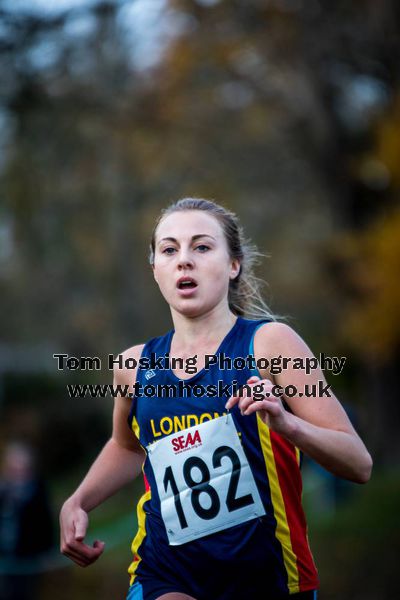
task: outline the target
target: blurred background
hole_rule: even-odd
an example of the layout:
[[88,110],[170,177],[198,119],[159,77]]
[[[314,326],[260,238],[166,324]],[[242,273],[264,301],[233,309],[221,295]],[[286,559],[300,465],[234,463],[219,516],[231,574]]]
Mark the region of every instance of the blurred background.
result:
[[307,510],[310,540],[321,576],[321,600],[387,600],[397,597],[400,482],[399,396],[396,383],[400,343],[400,4],[394,0],[348,2],[319,0],[144,0],[111,2],[91,0],[1,0],[0,5],[0,450],[3,462],[0,493],[0,598],[11,599],[40,598],[117,600],[126,596],[131,539],[136,531],[136,500],[142,491],[142,482],[136,482],[93,513],[88,539],[104,538],[108,550],[91,569],[80,569],[59,555],[57,517],[61,504],[74,489],[111,432],[112,398],[71,400],[66,383],[110,383],[110,371],[59,371],[53,353],[100,357],[107,367],[106,356],[171,329],[169,314],[152,279],[147,260],[148,242],[156,215],[169,202],[187,195],[212,198],[238,213],[247,235],[266,256],[257,274],[267,281],[266,297],[274,311],[285,316],[316,353],[348,357],[341,376],[326,375],[374,457],[373,479],[366,487],[340,482],[309,462],[304,465],[304,500]]

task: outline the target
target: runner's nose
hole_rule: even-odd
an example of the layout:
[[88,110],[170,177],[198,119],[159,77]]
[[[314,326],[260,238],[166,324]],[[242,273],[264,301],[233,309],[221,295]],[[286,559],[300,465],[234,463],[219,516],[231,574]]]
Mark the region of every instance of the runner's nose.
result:
[[178,267],[179,269],[183,269],[188,267],[191,268],[193,267],[193,261],[188,251],[182,249],[179,254]]

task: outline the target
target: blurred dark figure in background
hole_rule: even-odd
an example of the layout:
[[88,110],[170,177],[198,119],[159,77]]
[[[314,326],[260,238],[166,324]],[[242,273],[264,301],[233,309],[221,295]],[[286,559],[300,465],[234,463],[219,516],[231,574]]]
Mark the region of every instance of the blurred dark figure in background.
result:
[[36,597],[40,574],[40,563],[53,544],[53,522],[44,481],[39,476],[36,467],[34,453],[28,445],[18,442],[8,444],[4,451],[0,484],[0,600],[32,600]]

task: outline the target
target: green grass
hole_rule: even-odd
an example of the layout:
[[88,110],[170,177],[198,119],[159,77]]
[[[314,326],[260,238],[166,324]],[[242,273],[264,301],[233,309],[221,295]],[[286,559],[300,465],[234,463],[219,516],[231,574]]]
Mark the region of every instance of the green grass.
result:
[[[40,600],[49,600],[55,596],[59,600],[81,600],[94,597],[98,600],[111,600],[125,597],[129,582],[127,569],[132,559],[130,546],[137,529],[136,504],[144,490],[143,481],[140,479],[126,487],[90,513],[89,518],[89,526],[85,542],[91,544],[96,539],[100,539],[106,542],[105,552],[96,563],[85,569],[80,568],[67,559],[61,556],[57,547],[54,552],[55,560],[54,569],[42,577],[40,596]],[[59,480],[50,483],[54,514],[57,515],[64,501],[78,485],[85,473],[81,470]]]
[[[398,559],[400,555],[400,472],[377,473],[366,486],[351,485],[346,500],[333,511],[324,512],[318,503],[321,490],[316,483],[305,480],[305,492],[304,497],[309,525],[309,537],[321,580],[320,600],[393,600],[398,598],[397,581]],[[136,531],[136,503],[143,490],[142,481],[138,481],[120,492],[90,514],[89,542],[98,536],[106,542],[106,551],[99,561],[86,570],[72,565],[50,573],[43,579],[40,600],[48,600],[56,596],[60,600],[96,598],[96,600],[123,600],[128,586],[127,568],[131,560],[130,543]],[[70,480],[64,480],[53,484],[53,499],[58,506],[80,480],[75,474]]]
[[400,515],[400,473],[396,472],[376,473],[366,486],[355,486],[347,501],[325,516],[319,513],[313,515],[308,509],[309,533],[311,545],[319,571],[321,582],[320,600],[391,600],[399,597],[397,579],[398,559],[400,555]]

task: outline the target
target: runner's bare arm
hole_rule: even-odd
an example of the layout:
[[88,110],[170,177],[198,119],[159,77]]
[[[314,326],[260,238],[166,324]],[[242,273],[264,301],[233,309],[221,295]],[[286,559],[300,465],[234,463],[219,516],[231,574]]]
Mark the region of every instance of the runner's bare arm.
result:
[[[293,362],[289,361],[286,369],[272,378],[271,374],[263,371],[261,375],[283,387],[293,385],[302,395],[297,394],[292,397],[282,396],[294,414],[285,411],[280,400],[271,395],[268,399],[257,402],[247,398],[238,400],[240,409],[247,415],[259,410],[262,418],[271,428],[279,433],[332,473],[355,482],[364,483],[369,480],[372,467],[372,459],[365,446],[352,425],[344,409],[332,391],[307,397],[303,394],[307,384],[309,390],[318,389],[318,381],[322,381],[322,387],[326,385],[326,380],[320,368],[313,370],[308,374],[303,370],[293,368]],[[287,325],[280,323],[270,323],[257,330],[254,347],[256,359],[263,357],[269,359],[280,356],[291,358],[313,357],[312,353],[301,337]],[[253,378],[252,383],[257,383],[257,378]],[[269,391],[274,383],[269,383]]]
[[[60,515],[61,541],[61,552],[81,566],[87,566],[96,560],[104,550],[103,542],[95,541],[93,548],[83,543],[88,524],[88,512],[103,502],[136,477],[140,473],[144,459],[144,452],[138,441],[129,427],[127,421],[131,402],[131,398],[116,397],[114,402],[112,435],[92,465],[83,481],[74,493],[63,505]],[[114,386],[119,384],[133,386],[135,379],[135,370],[119,369],[117,366],[114,370]],[[127,350],[123,354],[124,358],[132,357],[138,359],[143,346],[136,346]]]

